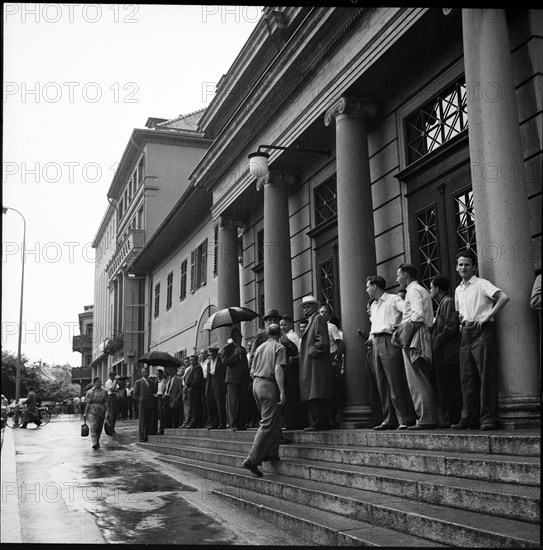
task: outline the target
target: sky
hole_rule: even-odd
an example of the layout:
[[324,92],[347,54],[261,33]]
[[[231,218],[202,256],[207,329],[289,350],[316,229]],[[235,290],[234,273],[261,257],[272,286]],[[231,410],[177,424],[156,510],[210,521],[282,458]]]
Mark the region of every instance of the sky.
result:
[[[2,350],[16,354],[18,345],[21,283],[24,279],[22,335],[22,353],[31,361],[81,366],[81,354],[72,352],[72,336],[79,334],[78,314],[94,301],[94,250],[91,245],[108,204],[106,195],[118,163],[134,128],[144,128],[148,117],[172,118],[209,106],[216,83],[226,73],[259,20],[262,10],[255,6],[108,4],[24,4],[4,3],[3,86],[3,207],[14,208],[2,216]],[[22,278],[23,234],[26,242],[26,259]]]

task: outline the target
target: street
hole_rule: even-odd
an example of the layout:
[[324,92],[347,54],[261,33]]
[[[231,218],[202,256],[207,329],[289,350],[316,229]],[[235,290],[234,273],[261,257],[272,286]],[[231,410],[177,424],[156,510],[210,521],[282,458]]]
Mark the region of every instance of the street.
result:
[[[90,437],[82,438],[80,434],[81,420],[75,416],[63,415],[62,419],[38,429],[31,423],[26,430],[6,428],[2,450],[2,515],[10,524],[10,530],[2,528],[2,542],[49,543],[212,544],[228,544],[295,545],[304,543],[272,526],[254,518],[248,520],[246,513],[223,503],[211,494],[213,482],[181,471],[156,459],[153,454],[137,447],[137,421],[118,421],[114,437],[102,434],[100,450],[92,451]],[[9,467],[4,468],[10,448],[10,437],[14,443],[16,476],[9,477]],[[17,507],[21,523],[20,540],[12,534]]]

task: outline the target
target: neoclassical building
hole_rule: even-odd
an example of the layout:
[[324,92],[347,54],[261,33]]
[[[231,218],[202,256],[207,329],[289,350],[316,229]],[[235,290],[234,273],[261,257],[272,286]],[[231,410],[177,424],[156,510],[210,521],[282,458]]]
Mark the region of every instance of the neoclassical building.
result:
[[[370,328],[366,312],[365,277],[376,273],[383,276],[394,292],[398,265],[406,261],[418,266],[422,283],[427,285],[436,273],[446,274],[456,287],[455,252],[466,246],[478,252],[480,274],[505,291],[512,299],[497,321],[501,418],[507,427],[538,425],[540,417],[540,374],[537,318],[528,303],[535,275],[541,271],[542,55],[543,18],[541,10],[403,8],[355,8],[265,7],[262,18],[226,75],[220,80],[215,97],[199,121],[199,131],[214,141],[190,175],[192,187],[209,193],[211,214],[217,235],[217,307],[238,304],[263,312],[273,307],[301,318],[301,298],[312,293],[331,306],[341,321],[346,347],[347,408],[343,411],[345,427],[365,427],[370,416],[363,360],[365,350],[356,330]],[[249,338],[257,329],[256,323],[243,327]]]

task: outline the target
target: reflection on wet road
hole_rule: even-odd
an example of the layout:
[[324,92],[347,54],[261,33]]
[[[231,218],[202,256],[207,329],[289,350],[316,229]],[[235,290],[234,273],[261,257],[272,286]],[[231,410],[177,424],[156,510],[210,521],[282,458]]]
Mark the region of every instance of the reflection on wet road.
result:
[[[89,438],[80,438],[80,419],[63,419],[38,430],[18,430],[14,432],[17,455],[17,467],[23,527],[23,541],[28,542],[94,542],[151,544],[240,544],[236,534],[185,500],[182,495],[198,489],[183,484],[160,471],[163,465],[136,445],[137,429],[134,423],[120,422],[113,437],[102,435],[100,449],[93,452]],[[94,524],[94,541],[86,538]]]

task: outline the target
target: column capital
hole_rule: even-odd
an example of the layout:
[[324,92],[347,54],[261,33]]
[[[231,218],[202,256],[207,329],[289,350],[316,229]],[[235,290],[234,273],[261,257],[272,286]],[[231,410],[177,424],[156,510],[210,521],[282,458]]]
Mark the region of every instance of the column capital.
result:
[[279,169],[270,169],[268,174],[257,179],[257,192],[266,185],[280,186],[281,185],[287,186],[287,187],[295,184],[297,180],[297,177],[295,173],[291,171]]
[[220,227],[233,228],[243,227],[244,223],[240,218],[238,218],[227,216],[220,216],[218,219],[218,226]]
[[377,111],[377,104],[373,101],[369,99],[350,96],[343,96],[330,108],[328,110],[325,115],[325,125],[329,126],[334,118],[335,120],[340,115],[344,115],[348,117],[360,118],[363,119],[376,117]]

